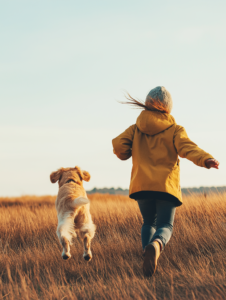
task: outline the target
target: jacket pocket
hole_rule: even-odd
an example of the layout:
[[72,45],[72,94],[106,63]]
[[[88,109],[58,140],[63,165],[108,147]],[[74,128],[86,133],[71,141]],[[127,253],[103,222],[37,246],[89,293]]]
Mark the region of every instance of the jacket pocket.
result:
[[177,194],[178,191],[180,191],[180,160],[178,159],[175,165],[171,171],[170,176],[169,174],[170,185],[174,190]]

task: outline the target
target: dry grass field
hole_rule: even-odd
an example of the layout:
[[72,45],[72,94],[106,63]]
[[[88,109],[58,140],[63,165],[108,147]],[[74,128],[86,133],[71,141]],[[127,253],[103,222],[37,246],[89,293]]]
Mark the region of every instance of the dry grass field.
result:
[[81,241],[75,240],[71,250],[72,258],[64,262],[61,257],[61,247],[55,234],[57,221],[54,203],[56,197],[48,196],[39,197],[29,196],[17,198],[0,198],[0,299],[120,299],[215,299],[226,299],[226,194],[198,195],[192,195],[184,198],[184,206],[177,208],[173,237],[160,257],[157,272],[152,279],[144,278],[142,272],[142,253],[140,233],[141,223],[141,216],[136,202],[125,196],[113,196],[96,194],[88,196],[91,200],[91,211],[94,222],[97,226],[97,231],[92,244],[93,260],[88,263],[82,259],[83,249]]

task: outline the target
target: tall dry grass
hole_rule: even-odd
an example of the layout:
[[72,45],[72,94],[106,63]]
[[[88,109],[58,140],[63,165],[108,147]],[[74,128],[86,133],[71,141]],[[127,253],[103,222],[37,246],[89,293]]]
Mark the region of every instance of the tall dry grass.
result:
[[83,249],[81,241],[75,240],[72,249],[72,258],[64,262],[61,257],[61,249],[55,233],[57,224],[56,212],[54,205],[55,197],[41,197],[29,196],[18,198],[0,198],[0,270],[1,274],[0,285],[0,299],[126,299],[226,299],[226,276],[225,272],[226,262],[226,194],[213,194],[205,198],[203,195],[192,195],[184,198],[184,205],[177,209],[173,236],[160,257],[156,274],[152,279],[144,278],[142,272],[142,253],[140,233],[142,220],[137,203],[124,196],[97,195],[90,195],[91,203],[91,211],[97,231],[92,243],[93,259],[90,263],[85,262],[82,257]]

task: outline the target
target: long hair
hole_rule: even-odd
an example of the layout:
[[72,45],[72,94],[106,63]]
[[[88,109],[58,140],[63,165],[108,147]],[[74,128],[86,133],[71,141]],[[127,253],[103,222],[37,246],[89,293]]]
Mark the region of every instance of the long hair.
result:
[[164,106],[164,104],[159,100],[148,97],[146,101],[145,102],[135,99],[128,93],[127,94],[126,92],[125,97],[128,101],[120,102],[122,104],[128,104],[134,107],[134,108],[143,109],[151,111],[158,111],[160,112],[169,114],[170,112],[168,108]]

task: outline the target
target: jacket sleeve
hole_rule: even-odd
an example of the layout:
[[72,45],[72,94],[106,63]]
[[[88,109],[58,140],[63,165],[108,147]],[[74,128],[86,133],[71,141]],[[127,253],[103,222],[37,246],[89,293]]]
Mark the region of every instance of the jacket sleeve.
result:
[[127,129],[121,134],[119,136],[112,140],[114,154],[116,154],[118,158],[122,160],[126,160],[130,158],[132,154],[132,146],[136,125],[134,124]]
[[174,136],[174,144],[177,151],[177,152],[181,158],[186,158],[191,161],[198,166],[207,168],[205,164],[205,160],[213,158],[210,154],[206,152],[201,149],[193,142],[189,139],[185,130],[182,126],[176,125],[176,130]]

